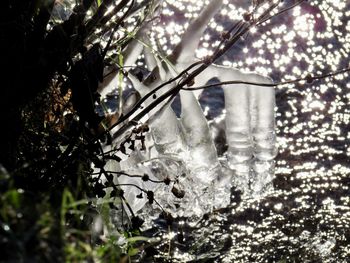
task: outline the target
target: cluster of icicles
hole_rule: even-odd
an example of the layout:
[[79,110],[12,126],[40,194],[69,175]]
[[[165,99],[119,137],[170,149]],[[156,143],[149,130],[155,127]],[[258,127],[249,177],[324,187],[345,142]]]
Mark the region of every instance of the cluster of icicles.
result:
[[[124,197],[135,213],[159,211],[160,207],[174,216],[199,217],[215,208],[226,207],[230,204],[231,187],[239,188],[245,197],[260,196],[270,187],[274,172],[273,161],[276,154],[275,139],[275,120],[274,116],[275,96],[273,87],[246,85],[224,85],[225,105],[225,116],[222,122],[228,148],[222,156],[218,156],[213,136],[216,136],[208,123],[198,102],[198,92],[180,90],[181,108],[181,115],[179,119],[170,106],[164,107],[162,103],[149,114],[148,124],[151,130],[146,136],[146,150],[142,150],[138,147],[119,163],[112,161],[106,164],[105,170],[125,172],[130,175],[147,175],[150,180],[143,180],[139,177],[133,177],[122,175],[115,176],[115,180],[125,192]],[[165,68],[151,51],[140,43],[147,42],[146,33],[147,28],[140,30],[136,37],[143,40],[132,42],[124,53],[124,65],[132,65],[140,54],[144,55],[148,70],[158,72],[157,78],[151,83],[146,84],[129,74],[131,82],[140,95],[144,96],[165,81],[173,77],[197,60],[194,54],[205,28],[209,21],[221,7],[223,1],[211,1],[199,16],[190,24],[179,45],[177,56],[171,67]],[[195,86],[204,85],[213,78],[223,81],[235,80],[271,84],[271,79],[252,73],[245,73],[235,69],[211,65],[195,79]],[[156,202],[150,205],[146,197],[140,198],[140,188],[153,191]],[[144,106],[149,105],[155,97],[158,97],[176,84],[170,84],[155,93],[156,94],[144,102]],[[106,94],[109,88],[117,85],[119,77],[117,76],[100,92]],[[118,147],[121,138],[117,138],[112,146],[106,147],[105,151]],[[156,183],[151,181],[162,181],[170,178],[170,184]]]

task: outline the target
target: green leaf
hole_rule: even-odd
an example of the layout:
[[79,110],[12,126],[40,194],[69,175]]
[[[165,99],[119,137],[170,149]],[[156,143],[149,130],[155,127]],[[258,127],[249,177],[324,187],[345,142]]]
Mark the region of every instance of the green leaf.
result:
[[139,253],[139,249],[137,248],[131,248],[128,250],[128,254],[130,257],[133,256],[137,255]]
[[64,227],[65,225],[65,216],[70,206],[76,209],[76,206],[72,205],[75,201],[73,196],[71,192],[67,189],[64,189],[62,197],[61,214],[61,226]]
[[9,204],[13,205],[15,209],[18,209],[20,205],[21,199],[20,200],[21,194],[15,189],[13,190],[11,190],[6,193],[6,198],[9,203]]
[[131,237],[127,239],[128,243],[134,243],[138,241],[150,241],[150,238],[142,236],[134,236],[136,237]]

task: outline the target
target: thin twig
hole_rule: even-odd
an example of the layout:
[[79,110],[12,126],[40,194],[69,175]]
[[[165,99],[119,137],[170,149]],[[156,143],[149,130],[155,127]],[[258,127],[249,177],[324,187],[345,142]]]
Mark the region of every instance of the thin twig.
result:
[[118,20],[111,33],[110,37],[106,46],[104,50],[103,49],[102,58],[104,59],[109,48],[111,44],[114,34],[118,28],[119,27],[130,12],[132,8],[134,5],[135,0],[132,0],[130,5],[128,9]]
[[[121,175],[128,176],[126,177],[142,178],[145,176],[141,175],[132,175],[124,172],[112,171],[108,171],[110,170],[106,171],[107,173]],[[154,180],[149,178],[146,180],[154,183],[164,183],[164,180]],[[92,173],[92,175],[96,175],[100,173],[101,172],[94,172],[96,173]]]
[[240,84],[256,86],[271,87],[281,86],[283,85],[292,84],[303,81],[311,81],[324,79],[328,77],[332,77],[338,75],[348,72],[350,72],[350,68],[346,68],[337,71],[322,75],[312,76],[308,76],[303,78],[299,78],[292,80],[275,83],[267,84],[269,83],[248,82],[246,81],[229,81],[219,82],[214,84],[210,84],[198,87],[190,87],[182,88],[182,90],[186,90],[191,91],[204,89],[225,85],[236,85]]
[[268,20],[270,20],[272,17],[281,15],[282,14],[290,10],[299,5],[306,0],[299,0],[301,1],[297,2],[290,6],[286,8],[271,16],[269,16],[258,23],[256,25],[258,26],[262,24]]

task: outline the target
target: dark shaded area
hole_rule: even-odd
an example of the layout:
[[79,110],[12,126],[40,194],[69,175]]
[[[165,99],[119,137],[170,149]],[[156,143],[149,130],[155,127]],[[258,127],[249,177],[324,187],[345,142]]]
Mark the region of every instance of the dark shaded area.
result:
[[[100,44],[89,46],[94,28],[104,25],[100,20],[111,1],[104,1],[105,5],[98,7],[95,0],[80,0],[71,14],[64,17],[65,21],[55,22],[49,19],[55,4],[54,0],[39,0],[33,1],[1,1],[0,33],[1,45],[0,58],[1,74],[0,121],[2,129],[0,140],[0,232],[1,262],[77,262],[83,260],[91,261],[92,256],[84,252],[84,243],[90,246],[91,233],[90,229],[92,221],[96,214],[96,207],[88,203],[71,206],[78,200],[102,196],[99,187],[89,176],[91,163],[102,161],[96,157],[100,150],[100,146],[89,141],[96,134],[101,120],[95,112],[95,104],[99,99],[96,94],[98,83],[103,81],[104,60]],[[120,252],[117,246],[107,243],[101,255],[107,259],[119,258]],[[86,13],[92,7],[97,15],[86,21]],[[106,184],[102,188],[111,187]]]
[[15,157],[16,148],[16,144],[23,128],[21,117],[21,111],[25,105],[29,103],[41,92],[45,91],[51,83],[55,74],[60,74],[67,75],[68,66],[72,61],[73,56],[83,47],[83,41],[86,36],[83,32],[84,28],[83,22],[86,11],[91,5],[93,1],[84,1],[82,5],[76,8],[70,18],[61,24],[51,25],[52,29],[47,31],[51,11],[54,5],[54,0],[48,1],[6,1],[1,3],[2,9],[2,15],[0,19],[1,35],[1,55],[2,93],[0,107],[0,120],[5,134],[0,139],[0,147],[2,150],[0,154],[0,162],[9,170],[14,170],[16,163]]

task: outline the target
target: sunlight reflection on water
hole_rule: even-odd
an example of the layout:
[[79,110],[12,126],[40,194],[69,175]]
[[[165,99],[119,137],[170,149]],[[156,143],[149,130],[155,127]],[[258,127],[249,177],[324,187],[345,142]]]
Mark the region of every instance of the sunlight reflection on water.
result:
[[[186,227],[193,232],[188,235],[185,244],[173,237],[174,250],[173,255],[179,262],[212,258],[222,262],[286,262],[303,261],[344,262],[350,257],[349,238],[350,217],[349,200],[349,141],[350,137],[349,128],[350,111],[349,104],[349,75],[345,74],[339,77],[316,81],[311,84],[302,83],[277,87],[277,115],[279,154],[276,161],[276,178],[274,182],[274,191],[263,199],[244,202],[237,201],[232,203],[228,214],[213,214],[199,227]],[[350,49],[350,4],[345,0],[333,1],[329,0],[321,1],[314,0],[304,4],[254,30],[241,41],[217,63],[271,76],[276,81],[283,81],[305,76],[309,73],[321,74],[349,66],[348,56]],[[163,17],[151,37],[161,43],[167,43],[166,49],[170,50],[179,40],[177,33],[183,33],[189,19],[196,16],[206,1],[176,1],[168,0],[163,7]],[[238,1],[226,1],[226,5],[210,24],[198,50],[197,57],[205,57],[216,47],[219,34],[233,21],[240,19],[248,6]],[[223,107],[221,102],[209,103],[205,107]],[[284,1],[283,6],[287,6],[294,1]],[[178,235],[182,230],[178,228]]]
[[[236,193],[228,209],[211,214],[197,226],[178,221],[172,229],[156,227],[156,231],[149,231],[150,235],[162,236],[163,241],[159,248],[163,253],[162,258],[173,257],[172,262],[182,262],[214,259],[218,262],[346,262],[350,257],[350,213],[349,180],[350,134],[349,130],[350,118],[350,80],[349,73],[336,77],[315,81],[311,84],[301,83],[277,87],[276,92],[277,107],[276,111],[279,154],[276,159],[276,177],[274,181],[274,191],[260,200],[247,200],[242,202]],[[235,45],[217,64],[233,67],[270,76],[276,81],[285,81],[305,76],[309,73],[322,74],[349,66],[350,40],[350,3],[346,0],[311,0],[253,30]],[[154,30],[150,34],[150,38],[156,50],[158,42],[165,54],[170,54],[173,48],[179,41],[191,18],[195,17],[209,1],[191,0],[168,0],[163,2],[160,20],[155,20]],[[218,15],[210,22],[197,51],[198,58],[202,58],[210,54],[219,45],[220,34],[234,22],[240,20],[242,16],[249,8],[250,1],[224,0],[224,6]],[[209,89],[200,99],[208,118],[223,118],[224,112],[222,89]],[[281,4],[281,8],[291,5],[296,1],[286,0]],[[109,36],[100,37],[104,42]],[[124,31],[119,33],[118,37],[125,35]]]

